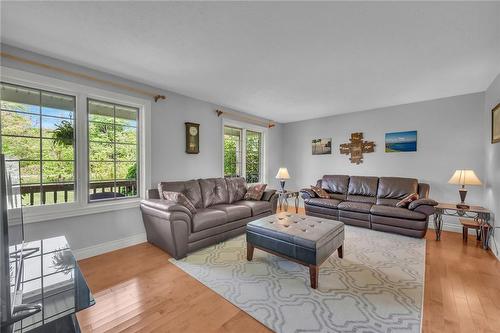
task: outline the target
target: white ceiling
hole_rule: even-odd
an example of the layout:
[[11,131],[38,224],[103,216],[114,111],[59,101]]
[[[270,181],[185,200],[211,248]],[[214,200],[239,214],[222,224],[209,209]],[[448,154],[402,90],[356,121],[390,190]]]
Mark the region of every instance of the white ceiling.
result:
[[500,71],[500,3],[376,3],[372,2],[330,3],[250,3],[238,2],[228,3],[106,2],[34,3],[1,1],[1,42],[93,68],[281,122],[294,121],[463,94],[485,90]]

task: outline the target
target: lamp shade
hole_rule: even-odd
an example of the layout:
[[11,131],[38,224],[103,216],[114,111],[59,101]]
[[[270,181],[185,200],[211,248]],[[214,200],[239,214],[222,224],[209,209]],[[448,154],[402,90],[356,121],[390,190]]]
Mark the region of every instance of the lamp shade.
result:
[[453,175],[449,180],[448,183],[452,184],[463,185],[479,185],[483,184],[481,182],[473,170],[456,170]]
[[275,178],[278,179],[290,179],[290,176],[288,172],[287,168],[280,168]]

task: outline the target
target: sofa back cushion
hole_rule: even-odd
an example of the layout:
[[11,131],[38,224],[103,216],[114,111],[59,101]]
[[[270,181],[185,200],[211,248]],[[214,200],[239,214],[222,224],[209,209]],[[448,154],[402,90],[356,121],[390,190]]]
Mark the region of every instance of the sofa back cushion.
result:
[[329,193],[331,198],[335,199],[344,200],[346,199],[349,183],[349,176],[345,175],[323,175],[321,182],[321,187]]
[[377,204],[382,205],[395,206],[397,202],[398,202],[409,195],[414,193],[418,193],[418,180],[412,178],[390,177],[380,177],[379,182],[377,193]]
[[221,204],[225,204],[229,203],[229,195],[225,178],[209,178],[207,179],[198,179],[200,185],[203,203],[204,209],[213,205]]
[[162,182],[158,183],[158,191],[162,199],[163,197],[163,192],[166,191],[179,192],[183,194],[196,208],[203,208],[203,204],[201,190],[200,186],[197,180],[191,180],[187,181]]
[[424,199],[429,198],[430,188],[429,184],[423,183],[419,183],[418,186],[418,190],[419,198]]
[[349,185],[347,194],[347,200],[351,201],[362,202],[366,202],[375,203],[376,201],[377,190],[378,182],[378,177],[351,176],[349,179]]
[[241,200],[243,200],[244,196],[245,195],[247,190],[245,178],[241,177],[230,177],[225,179],[228,191],[229,199],[228,203],[232,203]]

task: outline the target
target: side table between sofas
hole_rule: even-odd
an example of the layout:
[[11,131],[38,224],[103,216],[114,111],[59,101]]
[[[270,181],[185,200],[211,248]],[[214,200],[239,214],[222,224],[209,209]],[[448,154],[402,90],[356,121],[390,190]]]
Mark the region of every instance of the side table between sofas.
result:
[[441,236],[441,233],[443,225],[443,215],[449,216],[462,217],[472,218],[480,224],[482,239],[483,249],[488,249],[489,234],[491,227],[489,223],[491,214],[489,210],[483,207],[479,206],[472,206],[468,209],[464,209],[458,208],[455,204],[445,203],[440,203],[435,207],[434,219],[434,223],[436,236],[436,240],[439,241]]
[[285,190],[284,192],[280,191],[277,191],[278,197],[278,206],[281,211],[284,208],[285,211],[288,211],[288,198],[294,198],[295,211],[296,215],[298,212],[299,200],[299,196],[300,192],[298,191],[291,191]]

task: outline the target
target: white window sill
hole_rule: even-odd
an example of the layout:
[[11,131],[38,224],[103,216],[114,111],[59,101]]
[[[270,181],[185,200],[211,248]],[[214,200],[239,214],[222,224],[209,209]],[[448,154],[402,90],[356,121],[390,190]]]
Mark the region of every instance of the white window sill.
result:
[[133,198],[135,199],[119,200],[97,203],[91,203],[84,206],[79,205],[76,203],[53,205],[40,207],[23,207],[23,220],[25,224],[68,218],[85,215],[101,213],[132,208],[138,208],[140,204],[141,198]]

